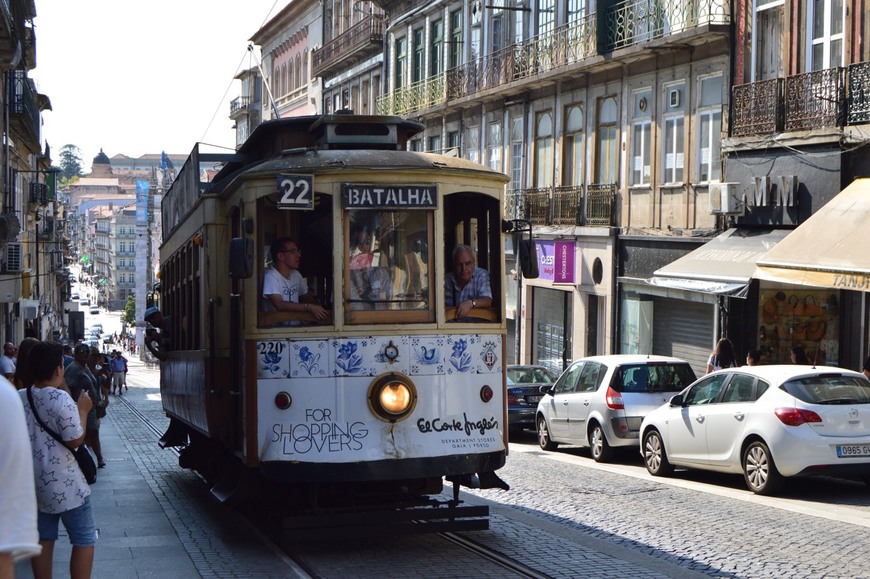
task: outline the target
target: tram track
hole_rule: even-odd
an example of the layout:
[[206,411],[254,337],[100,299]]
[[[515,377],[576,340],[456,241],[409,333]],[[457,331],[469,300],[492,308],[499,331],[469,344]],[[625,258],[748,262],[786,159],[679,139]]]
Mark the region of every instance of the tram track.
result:
[[[429,541],[436,537],[442,541],[471,554],[508,572],[510,576],[534,579],[548,579],[550,576],[538,571],[461,533],[449,532],[428,534]],[[236,510],[239,519],[255,534],[274,551],[280,553],[294,573],[295,577],[302,579],[326,579],[335,575],[327,571],[323,572],[318,570],[319,565],[316,556],[313,560],[308,553],[298,553],[280,546],[281,539],[277,538],[242,511]],[[155,435],[155,444],[163,433],[159,427],[127,397],[120,395],[112,398],[114,402],[122,405],[128,410],[151,432]],[[178,454],[178,448],[166,449]],[[425,538],[427,535],[417,535]],[[378,556],[372,552],[373,557]]]

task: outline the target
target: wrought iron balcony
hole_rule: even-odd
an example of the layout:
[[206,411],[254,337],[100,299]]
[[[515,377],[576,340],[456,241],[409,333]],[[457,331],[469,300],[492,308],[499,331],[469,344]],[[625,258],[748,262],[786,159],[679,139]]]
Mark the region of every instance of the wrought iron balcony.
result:
[[33,85],[33,81],[27,75],[26,71],[20,70],[7,71],[7,101],[9,105],[9,111],[14,128],[23,132],[29,136],[33,143],[37,145],[36,150],[39,150],[40,120],[40,114],[37,102],[37,95]]
[[509,46],[462,65],[383,95],[378,99],[377,108],[379,114],[397,114],[404,115],[488,90],[496,90],[508,83],[532,77],[538,74],[577,63],[596,55],[596,14],[591,14],[581,21],[560,27],[552,32],[534,37],[523,43]]
[[844,69],[838,67],[787,77],[785,81],[785,131],[809,130],[820,127],[838,127],[843,125],[845,105],[844,76]]
[[367,16],[344,32],[313,52],[312,57],[312,69],[314,77],[321,75],[342,62],[360,60],[383,49],[384,16],[380,14],[372,14]]
[[805,131],[823,127],[841,127],[846,123],[870,122],[870,63],[859,63],[845,69],[838,67],[732,87],[731,108],[731,136],[736,137],[768,134],[785,131]]
[[603,46],[605,51],[612,51],[655,40],[661,39],[706,25],[725,25],[730,23],[730,0],[669,0],[665,2],[658,0],[622,0],[607,8],[604,15],[604,33]]
[[773,133],[781,130],[783,115],[782,91],[783,79],[777,78],[743,85],[737,85],[732,88],[731,106],[731,135],[735,137]]
[[851,64],[847,69],[848,85],[847,123],[850,124],[870,123],[870,62]]
[[244,96],[240,96],[232,100],[230,104],[231,111],[230,112],[231,117],[235,115],[240,112],[245,111],[250,103],[250,97]]
[[578,226],[615,226],[613,206],[616,195],[616,184],[591,184],[584,186],[575,186],[548,188],[533,188],[509,191],[506,200],[506,216],[512,218],[521,218],[529,220],[535,225]]

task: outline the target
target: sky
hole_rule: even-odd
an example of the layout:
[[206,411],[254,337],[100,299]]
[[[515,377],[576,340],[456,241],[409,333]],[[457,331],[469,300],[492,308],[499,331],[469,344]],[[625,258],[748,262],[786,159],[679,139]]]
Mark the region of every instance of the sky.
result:
[[34,20],[37,67],[30,72],[39,92],[49,97],[53,110],[43,111],[43,134],[51,149],[53,164],[58,166],[61,147],[70,143],[80,149],[83,171],[89,174],[92,162],[101,149],[110,157],[120,153],[132,157],[153,153],[188,155],[197,141],[234,149],[235,136],[229,116],[231,100],[241,95],[241,82],[233,79],[238,72],[257,66],[248,49],[248,41],[260,27],[287,5],[287,0],[152,0],[144,3],[121,0],[36,0],[37,15]]

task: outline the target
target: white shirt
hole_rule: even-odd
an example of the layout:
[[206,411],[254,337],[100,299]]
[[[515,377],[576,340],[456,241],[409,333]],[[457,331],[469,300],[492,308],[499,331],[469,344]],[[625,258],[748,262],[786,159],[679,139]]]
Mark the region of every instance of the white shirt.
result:
[[37,521],[37,509],[31,446],[23,407],[14,387],[5,378],[0,378],[0,437],[3,447],[0,457],[0,519],[0,552],[10,553],[14,562],[37,555],[42,551],[38,542]]
[[284,302],[288,302],[299,303],[300,296],[307,294],[308,290],[307,284],[298,270],[291,270],[288,277],[285,277],[273,267],[270,267],[264,275],[263,290],[263,298],[265,298],[266,303],[264,307],[264,311],[275,311],[274,306],[269,299],[269,295],[281,295]]
[[[61,513],[81,506],[90,494],[90,488],[72,453],[67,447],[62,445],[43,429],[34,418],[27,396],[28,389],[21,389],[19,393],[23,405],[32,447],[33,470],[36,487],[37,506],[39,511],[52,514]],[[52,387],[31,388],[35,406],[42,421],[65,441],[74,440],[82,436],[83,430],[77,405],[66,392]]]
[[14,374],[16,369],[16,365],[14,361],[10,358],[4,354],[5,355],[0,355],[0,373],[4,376]]

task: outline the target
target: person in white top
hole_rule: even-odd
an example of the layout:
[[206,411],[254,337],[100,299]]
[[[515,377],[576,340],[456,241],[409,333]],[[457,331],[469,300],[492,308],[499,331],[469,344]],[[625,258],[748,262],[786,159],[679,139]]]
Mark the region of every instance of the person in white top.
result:
[[11,381],[15,373],[16,367],[14,359],[16,349],[14,344],[8,342],[3,345],[3,355],[0,355],[0,371],[6,379]]
[[15,388],[7,380],[0,378],[0,438],[3,442],[3,450],[0,454],[0,522],[0,574],[0,578],[13,577],[14,563],[39,554],[41,550],[37,528],[37,509],[31,446],[23,406]]
[[[93,565],[96,530],[90,499],[90,488],[72,452],[84,441],[88,412],[94,404],[86,390],[82,390],[76,402],[64,391],[59,389],[64,379],[63,352],[60,343],[41,342],[33,347],[29,359],[34,385],[18,391],[23,406],[30,439],[33,464],[31,479],[35,484],[37,505],[37,525],[42,552],[30,561],[35,579],[51,578],[52,574],[54,545],[58,537],[58,524],[62,521],[73,546],[69,568],[71,578],[77,579],[90,577]],[[43,423],[65,440],[63,446],[41,426],[34,415],[34,407]],[[29,402],[28,392],[33,399],[33,408]]]
[[304,279],[298,270],[301,260],[301,252],[296,241],[288,237],[283,237],[276,240],[270,247],[272,265],[264,275],[263,285],[264,311],[308,311],[318,320],[327,320],[331,317],[329,311],[317,304],[314,294],[310,293]]

